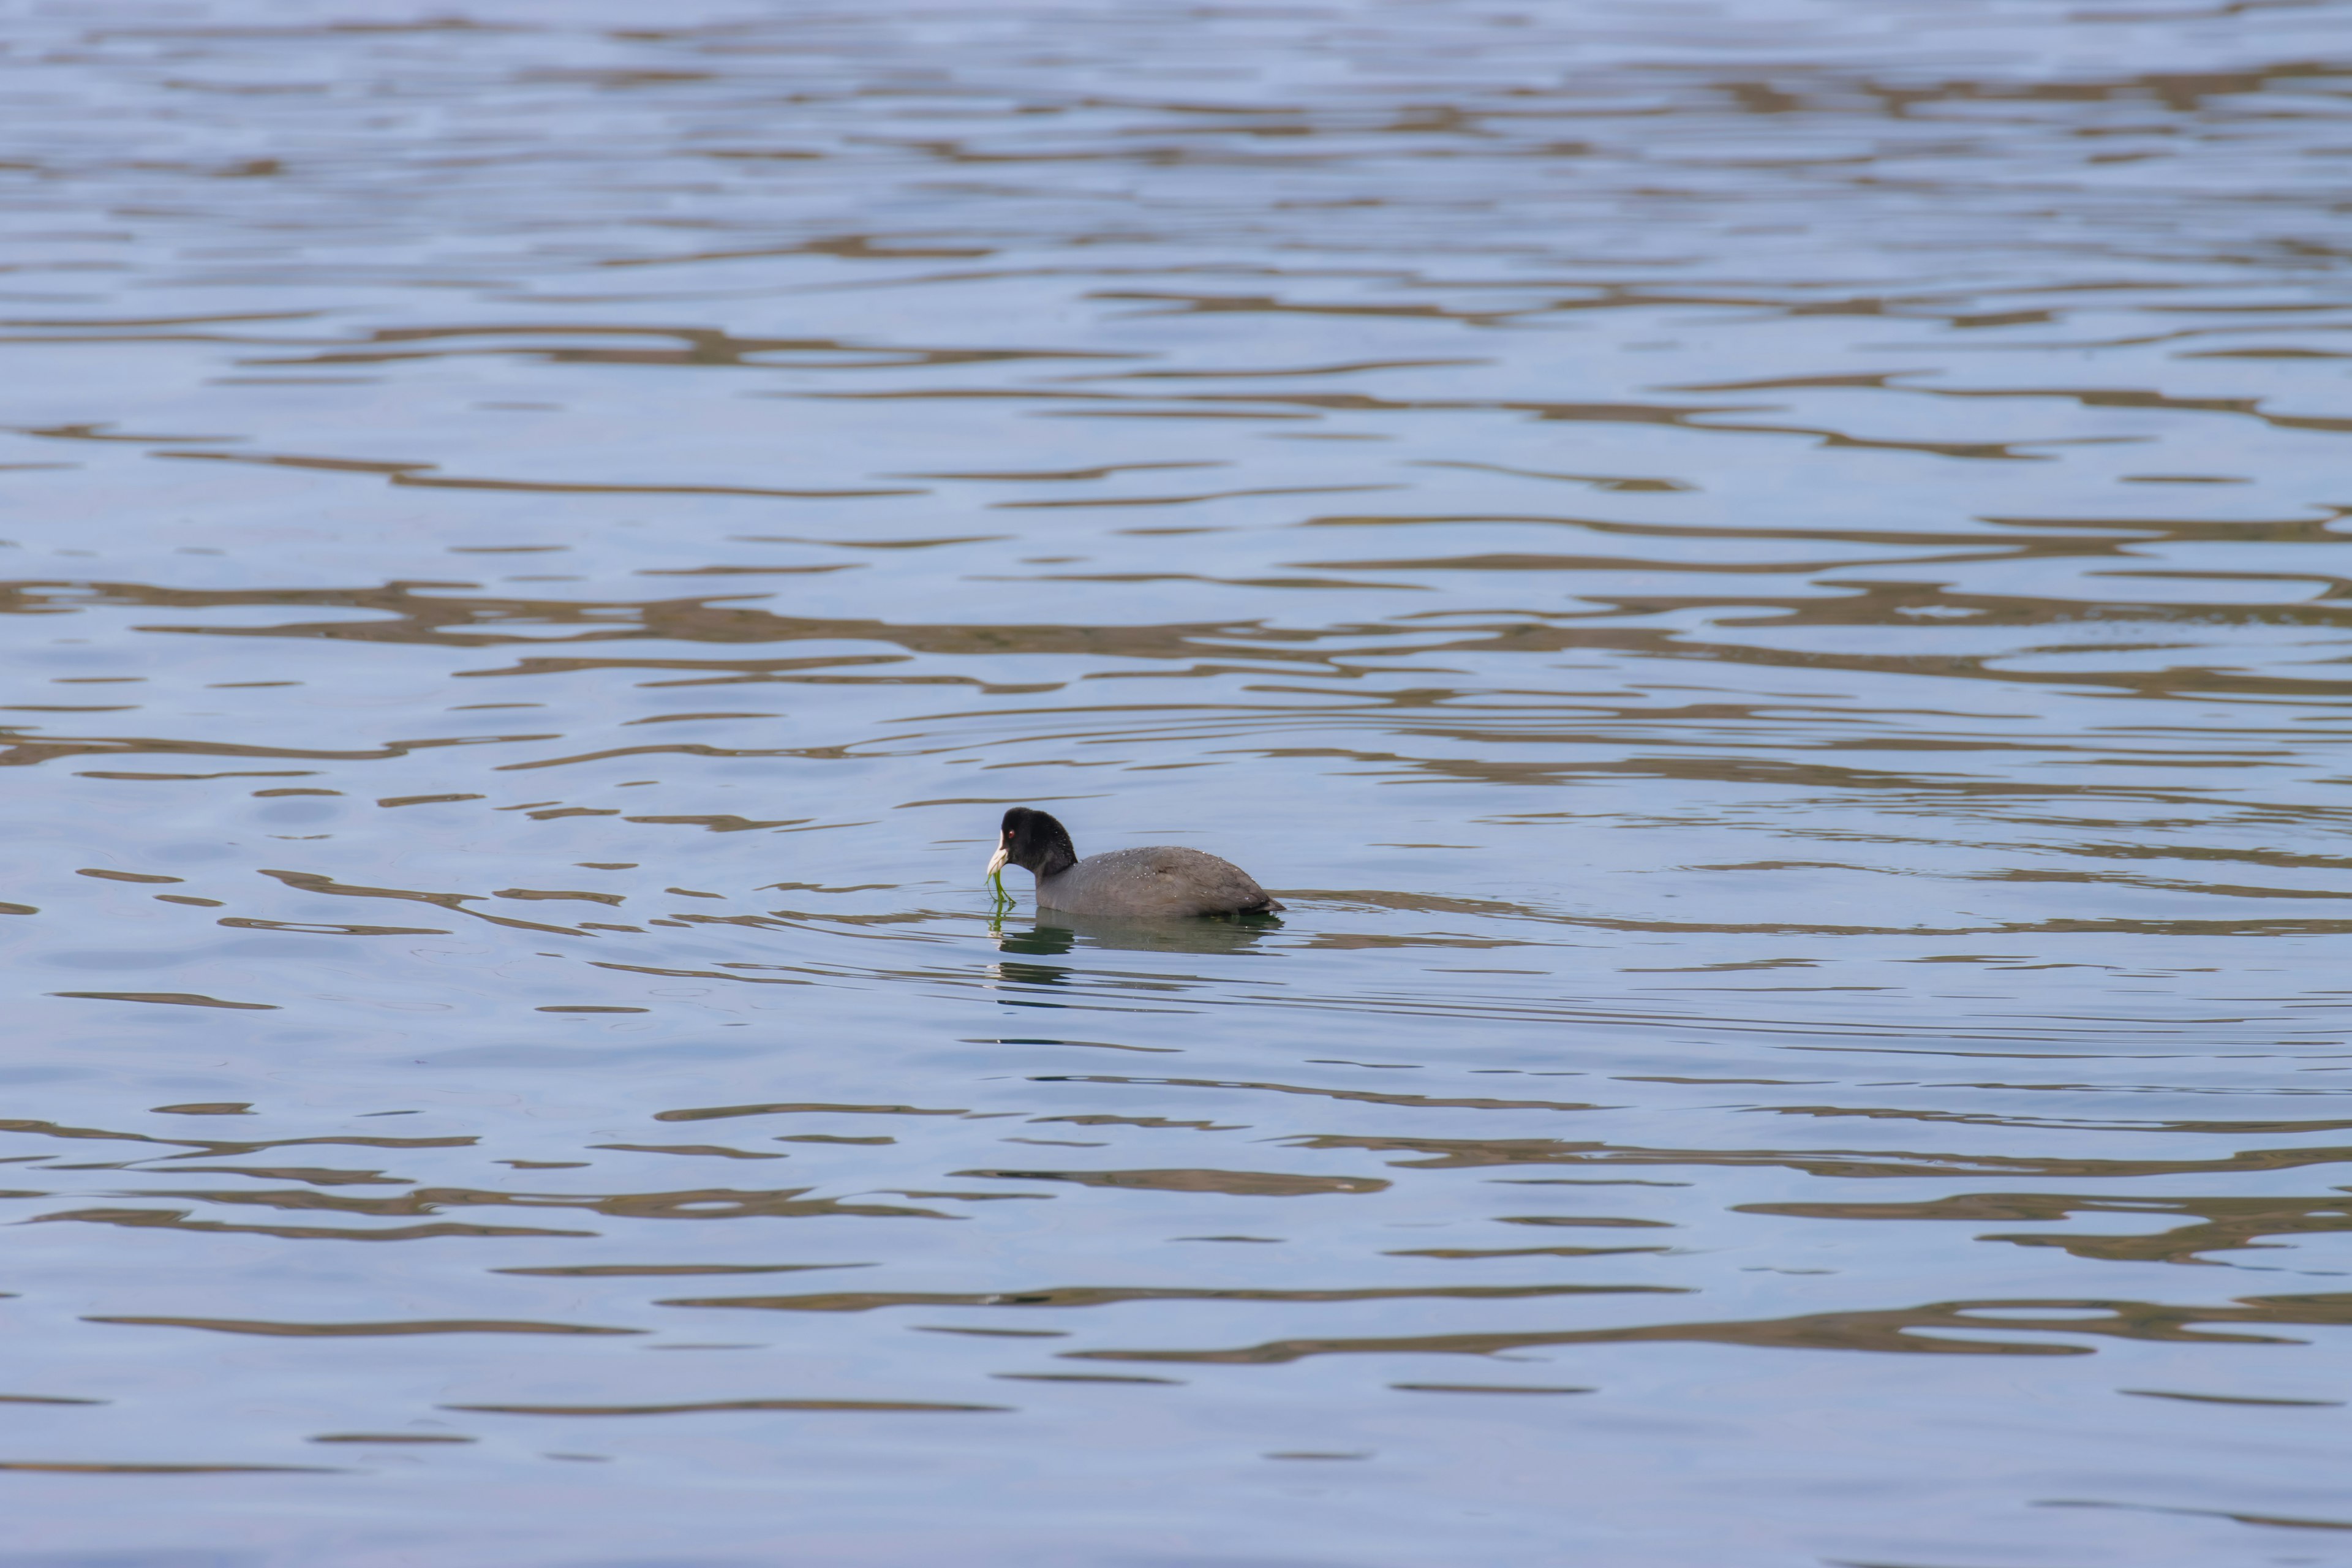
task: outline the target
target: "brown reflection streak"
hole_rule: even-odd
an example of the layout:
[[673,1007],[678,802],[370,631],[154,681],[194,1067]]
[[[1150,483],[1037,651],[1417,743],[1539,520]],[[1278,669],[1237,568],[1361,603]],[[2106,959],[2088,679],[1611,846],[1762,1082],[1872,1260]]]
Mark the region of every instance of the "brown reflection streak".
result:
[[[533,354],[562,363],[736,366],[761,353],[868,354],[866,363],[846,365],[827,360],[816,368],[871,368],[1010,362],[1039,359],[1117,360],[1134,356],[1093,350],[941,349],[906,347],[878,348],[834,339],[738,337],[719,329],[688,325],[657,325],[592,321],[573,323],[528,321],[407,328],[378,328],[366,340],[374,343],[420,343],[487,337],[525,339],[571,336],[601,339],[645,337],[676,340],[685,346],[676,350],[635,349],[615,351],[579,345],[545,348],[527,343],[457,349],[456,354]],[[379,358],[450,358],[438,351],[415,350],[383,354],[357,350],[286,363],[368,363]],[[898,253],[919,256],[988,254],[984,251],[929,249]],[[836,254],[847,239],[825,242],[825,247]],[[790,254],[793,251],[760,250],[740,255]]]
[[[1754,412],[1768,405],[1674,405],[1464,399],[1389,399],[1367,394],[1156,394],[1141,395],[1021,388],[990,389],[907,389],[887,392],[817,392],[795,395],[832,401],[911,401],[971,400],[1115,403],[1298,407],[1338,412],[1479,411],[1526,414],[1542,421],[1667,426],[1712,432],[1810,437],[1824,447],[1912,452],[1966,460],[2033,460],[2039,456],[2018,448],[2053,443],[2028,439],[2010,442],[1910,440],[1865,437],[1817,426],[1776,424],[1700,422],[1703,416]],[[1182,296],[1108,295],[1097,297],[1182,300],[1207,310],[1258,310],[1320,314],[1396,314],[1419,312],[1382,307],[1286,306],[1263,297],[1247,302]]]
[[173,1165],[173,1173],[215,1173],[243,1175],[268,1180],[302,1182],[320,1186],[356,1185],[410,1185],[404,1179],[383,1175],[380,1171],[286,1166],[269,1167],[205,1166]]
[[174,992],[125,992],[74,991],[47,994],[60,997],[193,1006],[231,1010],[278,1010],[277,1005],[252,1003],[223,999],[199,994]]
[[162,1316],[85,1316],[81,1321],[137,1326],[173,1326],[224,1332],[278,1337],[323,1338],[395,1336],[447,1333],[515,1333],[575,1335],[623,1335],[645,1333],[646,1330],[497,1320],[451,1320],[312,1324]]
[[491,897],[519,900],[587,901],[616,907],[625,901],[622,895],[582,890],[562,890],[512,888],[495,891]]
[[501,1268],[490,1271],[497,1274],[566,1278],[628,1278],[756,1274],[878,1267],[870,1261],[824,1264],[745,1265],[738,1264],[585,1265]]
[[923,494],[919,489],[877,488],[796,489],[755,487],[683,484],[641,484],[466,478],[429,474],[438,465],[427,462],[387,462],[314,457],[213,452],[164,451],[149,454],[159,458],[213,461],[321,471],[381,475],[392,485],[424,488],[562,494],[684,495],[832,500]]
[[1232,466],[1227,460],[1175,460],[1108,465],[1082,468],[1050,470],[1003,471],[921,472],[886,476],[898,478],[975,481],[1020,482],[1084,481],[1102,479],[1117,473],[1158,470],[1202,468]]
[[236,917],[220,919],[215,923],[226,928],[288,931],[307,934],[327,934],[365,936],[443,935],[451,933],[443,928],[419,928],[323,922],[284,921],[252,918]]
[[[1370,572],[1654,572],[1662,569],[1659,562],[1639,557],[1495,552],[1463,556],[1285,562],[1285,565],[1301,569]],[[1883,564],[1878,557],[1859,556],[1847,559],[1675,562],[1671,569],[1679,575],[1792,575]],[[2020,552],[2005,548],[2001,541],[1988,541],[1986,548],[1968,552],[1906,555],[1904,564],[1920,566],[2010,558]]]
[[728,758],[773,757],[794,753],[782,749],[724,748],[703,743],[652,743],[634,746],[619,747],[566,756],[497,765],[494,771],[527,771],[591,763],[631,756],[670,755]]
[[2214,1510],[2165,1507],[2158,1505],[2085,1500],[2052,1500],[2040,1502],[2035,1506],[2056,1508],[2095,1508],[2223,1520],[2238,1523],[2298,1530],[2352,1531],[2352,1521]]
[[1391,1184],[1384,1180],[1358,1177],[1325,1177],[1286,1173],[1195,1169],[1095,1171],[969,1170],[950,1173],[953,1176],[1011,1180],[1065,1182],[1095,1187],[1281,1197],[1333,1194],[1361,1194],[1383,1191]]
[[[1748,1113],[1801,1116],[1829,1120],[1854,1119],[1958,1125],[2042,1128],[2060,1127],[2074,1132],[2116,1131],[2139,1134],[2154,1131],[2229,1136],[2284,1135],[2340,1131],[2352,1126],[2352,1120],[2335,1118],[2292,1121],[2250,1121],[2227,1119],[2188,1121],[2103,1120],[2082,1117],[2057,1119],[1982,1112],[1934,1111],[1891,1108],[1799,1105],[1749,1107]],[[2008,1089],[2022,1086],[1987,1084],[1969,1087]]]
[[1973,389],[1899,384],[1885,390],[1927,396],[1963,399],[2063,399],[2086,408],[2145,409],[2169,412],[2231,414],[2252,418],[2273,427],[2337,433],[2352,431],[2352,418],[2281,415],[2263,412],[2261,398],[2190,398],[2131,389],[2028,388]]
[[161,1138],[141,1133],[71,1126],[46,1121],[0,1117],[0,1132],[12,1132],[71,1140],[98,1140],[132,1142],[188,1150],[189,1153],[167,1156],[175,1159],[242,1156],[278,1148],[315,1145],[345,1145],[396,1149],[415,1149],[471,1146],[478,1141],[468,1135],[415,1138],[401,1138],[359,1135],[330,1135],[302,1138],[247,1141]]
[[1663,1254],[1672,1252],[1672,1248],[1661,1246],[1609,1247],[1561,1247],[1477,1249],[1472,1248],[1429,1248],[1388,1250],[1382,1256],[1403,1257],[1424,1257],[1453,1260],[1465,1260],[1536,1256],[1593,1257],[1630,1254]]
[[1221,1300],[1306,1303],[1421,1299],[1499,1300],[1575,1295],[1663,1294],[1691,1293],[1682,1288],[1636,1285],[1535,1285],[1527,1286],[1399,1288],[1339,1289],[1290,1289],[1069,1287],[993,1293],[850,1292],[786,1296],[679,1299],[656,1302],[663,1306],[753,1309],[803,1311],[859,1312],[889,1307],[1091,1307],[1140,1300]]
[[[2120,555],[2132,541],[2055,530],[2116,525],[2084,524],[2041,520],[2053,532],[2039,538],[1979,531],[1874,530],[1799,524],[1776,525],[1769,532],[1727,525],[1641,522],[1553,513],[1465,512],[1425,514],[1338,514],[1305,519],[1294,526],[1304,528],[1393,528],[1479,523],[1569,528],[1610,536],[1669,539],[1720,539],[1748,542],[1796,541],[1881,545],[1901,549],[2001,546],[2021,555]],[[1685,570],[1706,563],[1640,560],[1642,570]],[[2164,537],[2181,523],[2151,521],[2133,526]]]
[[440,1407],[461,1412],[569,1416],[615,1416],[768,1410],[908,1413],[1001,1412],[1011,1408],[998,1405],[922,1402],[780,1398],[635,1405],[449,1405]]
[[25,1461],[0,1461],[0,1471],[69,1474],[191,1475],[252,1473],[339,1474],[349,1473],[333,1467],[253,1464]]
[[783,489],[768,488],[677,484],[667,485],[518,480],[429,476],[414,472],[403,472],[389,476],[390,484],[410,487],[563,494],[688,495],[825,500],[897,496],[925,493],[919,490],[883,489]]
[[1670,1165],[1785,1168],[1817,1176],[1871,1179],[1978,1174],[2109,1179],[2274,1171],[2352,1163],[2352,1146],[2258,1149],[2208,1160],[2120,1160],[2057,1156],[2018,1156],[1910,1152],[1810,1152],[1772,1149],[1671,1150],[1544,1139],[1469,1140],[1319,1134],[1284,1140],[1290,1147],[1406,1152],[1425,1157],[1390,1162],[1397,1167],[1440,1169],[1521,1164]]
[[991,502],[991,510],[1044,510],[1171,506],[1244,498],[1372,491],[1407,488],[1397,484],[1378,483],[1370,484],[1276,487],[1235,489],[1176,496],[1108,497]]
[[225,1205],[256,1205],[287,1210],[327,1211],[392,1217],[430,1215],[450,1208],[481,1206],[580,1209],[617,1217],[642,1219],[722,1219],[750,1217],[803,1217],[842,1215],[867,1216],[953,1217],[925,1209],[803,1198],[810,1187],[754,1191],[713,1188],[656,1193],[610,1194],[521,1194],[455,1187],[417,1187],[397,1197],[367,1198],[302,1190],[142,1191],[126,1196],[190,1199]]
[[1575,1394],[1598,1392],[1591,1386],[1541,1385],[1503,1385],[1421,1383],[1390,1384],[1391,1388],[1402,1391],[1489,1394]]
[[786,1154],[765,1152],[748,1152],[713,1144],[654,1145],[625,1143],[600,1143],[589,1146],[593,1148],[625,1152],[637,1152],[692,1156],[761,1160],[788,1158]]
[[467,901],[484,898],[480,894],[440,893],[339,883],[322,874],[260,868],[259,874],[269,877],[300,891],[320,894],[386,899],[421,902],[505,927],[568,935],[580,934],[570,928],[528,921],[466,908]]
[[689,1121],[760,1115],[814,1113],[874,1114],[924,1116],[962,1116],[970,1113],[964,1109],[930,1109],[894,1104],[840,1104],[815,1102],[775,1102],[771,1103],[666,1110],[655,1113],[652,1119],[658,1121]]
[[455,1237],[593,1237],[598,1233],[580,1230],[488,1226],[448,1222],[378,1228],[248,1225],[188,1219],[189,1211],[117,1208],[95,1208],[43,1215],[25,1223],[63,1221],[205,1234],[270,1236],[287,1239],[324,1239],[373,1241],[425,1240]]
[[[2352,1294],[2243,1297],[2236,1307],[2171,1306],[2126,1300],[2079,1300],[1950,1301],[1912,1308],[1823,1313],[1780,1319],[1664,1324],[1549,1332],[1468,1333],[1391,1338],[1293,1339],[1223,1351],[1104,1350],[1061,1352],[1068,1359],[1225,1364],[1278,1364],[1325,1353],[1446,1353],[1485,1355],[1538,1346],[1654,1342],[1713,1343],[1759,1348],[1939,1354],[2074,1355],[2092,1353],[2091,1347],[2060,1342],[1934,1337],[1920,1331],[2074,1334],[2189,1344],[2304,1342],[2270,1334],[2194,1332],[2204,1325],[2234,1323],[2334,1327],[2352,1324]],[[2115,1315],[2101,1319],[1969,1316],[1971,1310],[2033,1309],[2037,1306],[2066,1312],[2103,1310]]]
[[2352,1230],[2352,1198],[2101,1198],[2043,1194],[1979,1194],[1905,1204],[1763,1204],[1735,1205],[1732,1212],[1809,1218],[2063,1222],[2079,1214],[2113,1214],[2136,1216],[2190,1215],[2203,1222],[2159,1233],[2116,1236],[1986,1234],[1977,1239],[2060,1249],[2076,1258],[2115,1262],[2211,1263],[2200,1253],[2266,1247],[2261,1237],[2326,1234]]
[[2171,1399],[2193,1403],[2284,1407],[2323,1408],[2341,1408],[2346,1402],[2330,1400],[2311,1400],[2189,1393],[2186,1392],[2136,1389],[2117,1389],[2119,1394],[2136,1396]]
[[[721,980],[754,984],[804,985],[816,984],[818,981],[785,975],[750,975],[730,973],[723,971],[631,964],[617,962],[595,961],[593,966],[612,971],[670,978],[690,978]],[[691,917],[681,917],[677,923],[691,924]],[[751,921],[752,924],[768,924],[762,921]],[[812,974],[822,972],[811,970]]]
[[[1135,1077],[1118,1075],[1041,1075],[1031,1079],[1034,1082],[1116,1084],[1250,1090],[1413,1108],[1589,1111],[1606,1108],[1586,1103],[1480,1098],[1448,1098],[1286,1085],[1271,1082]],[[1305,1148],[1323,1145],[1299,1144]]]

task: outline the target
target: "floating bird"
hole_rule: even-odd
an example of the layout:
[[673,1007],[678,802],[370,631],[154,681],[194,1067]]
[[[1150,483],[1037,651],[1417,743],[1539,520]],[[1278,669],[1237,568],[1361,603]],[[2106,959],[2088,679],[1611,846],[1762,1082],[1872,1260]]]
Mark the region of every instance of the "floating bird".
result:
[[998,846],[986,871],[1003,900],[1002,870],[1008,863],[1030,869],[1035,877],[1037,908],[1083,915],[1135,918],[1168,918],[1269,913],[1284,908],[1244,871],[1224,859],[1191,847],[1167,846],[1118,849],[1078,859],[1066,827],[1051,815],[1027,807],[1013,807],[1003,816]]

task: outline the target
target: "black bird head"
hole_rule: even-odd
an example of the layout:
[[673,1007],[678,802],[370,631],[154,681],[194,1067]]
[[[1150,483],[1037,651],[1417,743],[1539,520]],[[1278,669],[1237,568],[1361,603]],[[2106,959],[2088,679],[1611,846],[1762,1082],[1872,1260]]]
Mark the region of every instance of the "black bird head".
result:
[[1007,864],[1021,866],[1041,879],[1057,874],[1078,861],[1067,832],[1059,821],[1045,812],[1018,806],[1007,810],[1002,822],[998,847],[984,875],[993,875]]

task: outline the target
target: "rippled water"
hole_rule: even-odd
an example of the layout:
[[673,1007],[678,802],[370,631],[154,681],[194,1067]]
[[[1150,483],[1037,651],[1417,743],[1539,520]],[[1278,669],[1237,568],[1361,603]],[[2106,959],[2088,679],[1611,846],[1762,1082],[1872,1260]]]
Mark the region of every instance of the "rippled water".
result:
[[[2348,246],[2352,5],[2038,0],[806,5],[490,0],[467,7],[85,0],[12,6],[0,63],[8,771],[7,1342],[0,1441],[10,1568],[834,1564],[2057,1568],[2351,1563],[2352,1073]],[[1277,925],[1088,926],[991,915],[979,870],[1008,803],[1049,805],[1087,849],[1176,841],[1231,855],[1289,904]]]

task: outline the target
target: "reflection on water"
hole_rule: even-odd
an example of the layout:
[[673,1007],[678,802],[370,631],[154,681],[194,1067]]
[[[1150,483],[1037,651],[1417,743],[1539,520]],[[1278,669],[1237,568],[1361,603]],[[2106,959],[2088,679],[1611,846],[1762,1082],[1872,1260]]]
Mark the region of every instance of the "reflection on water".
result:
[[[0,1482],[22,1550],[78,1567],[745,1563],[1118,1564],[2116,1565],[2352,1563],[2342,1479],[2352,1339],[2352,799],[2344,164],[2351,112],[2340,1],[2140,8],[1753,0],[1712,5],[793,7],[496,0],[444,14],[100,1],[20,16],[3,54],[1,542],[14,1006],[0,1142],[15,1220]],[[1285,900],[1283,919],[1140,926],[991,906],[973,875],[1007,804],[1051,808],[1090,846],[1182,843],[1233,855]]]
[[[1037,910],[1030,921],[991,921],[991,932],[1001,952],[1029,957],[1060,957],[1080,949],[1229,955],[1257,951],[1261,941],[1284,929],[1279,916],[1204,917],[1178,921],[1157,921],[1083,915],[1058,910]],[[1055,966],[1008,963],[998,966],[1008,975],[1016,969],[1045,971]]]

